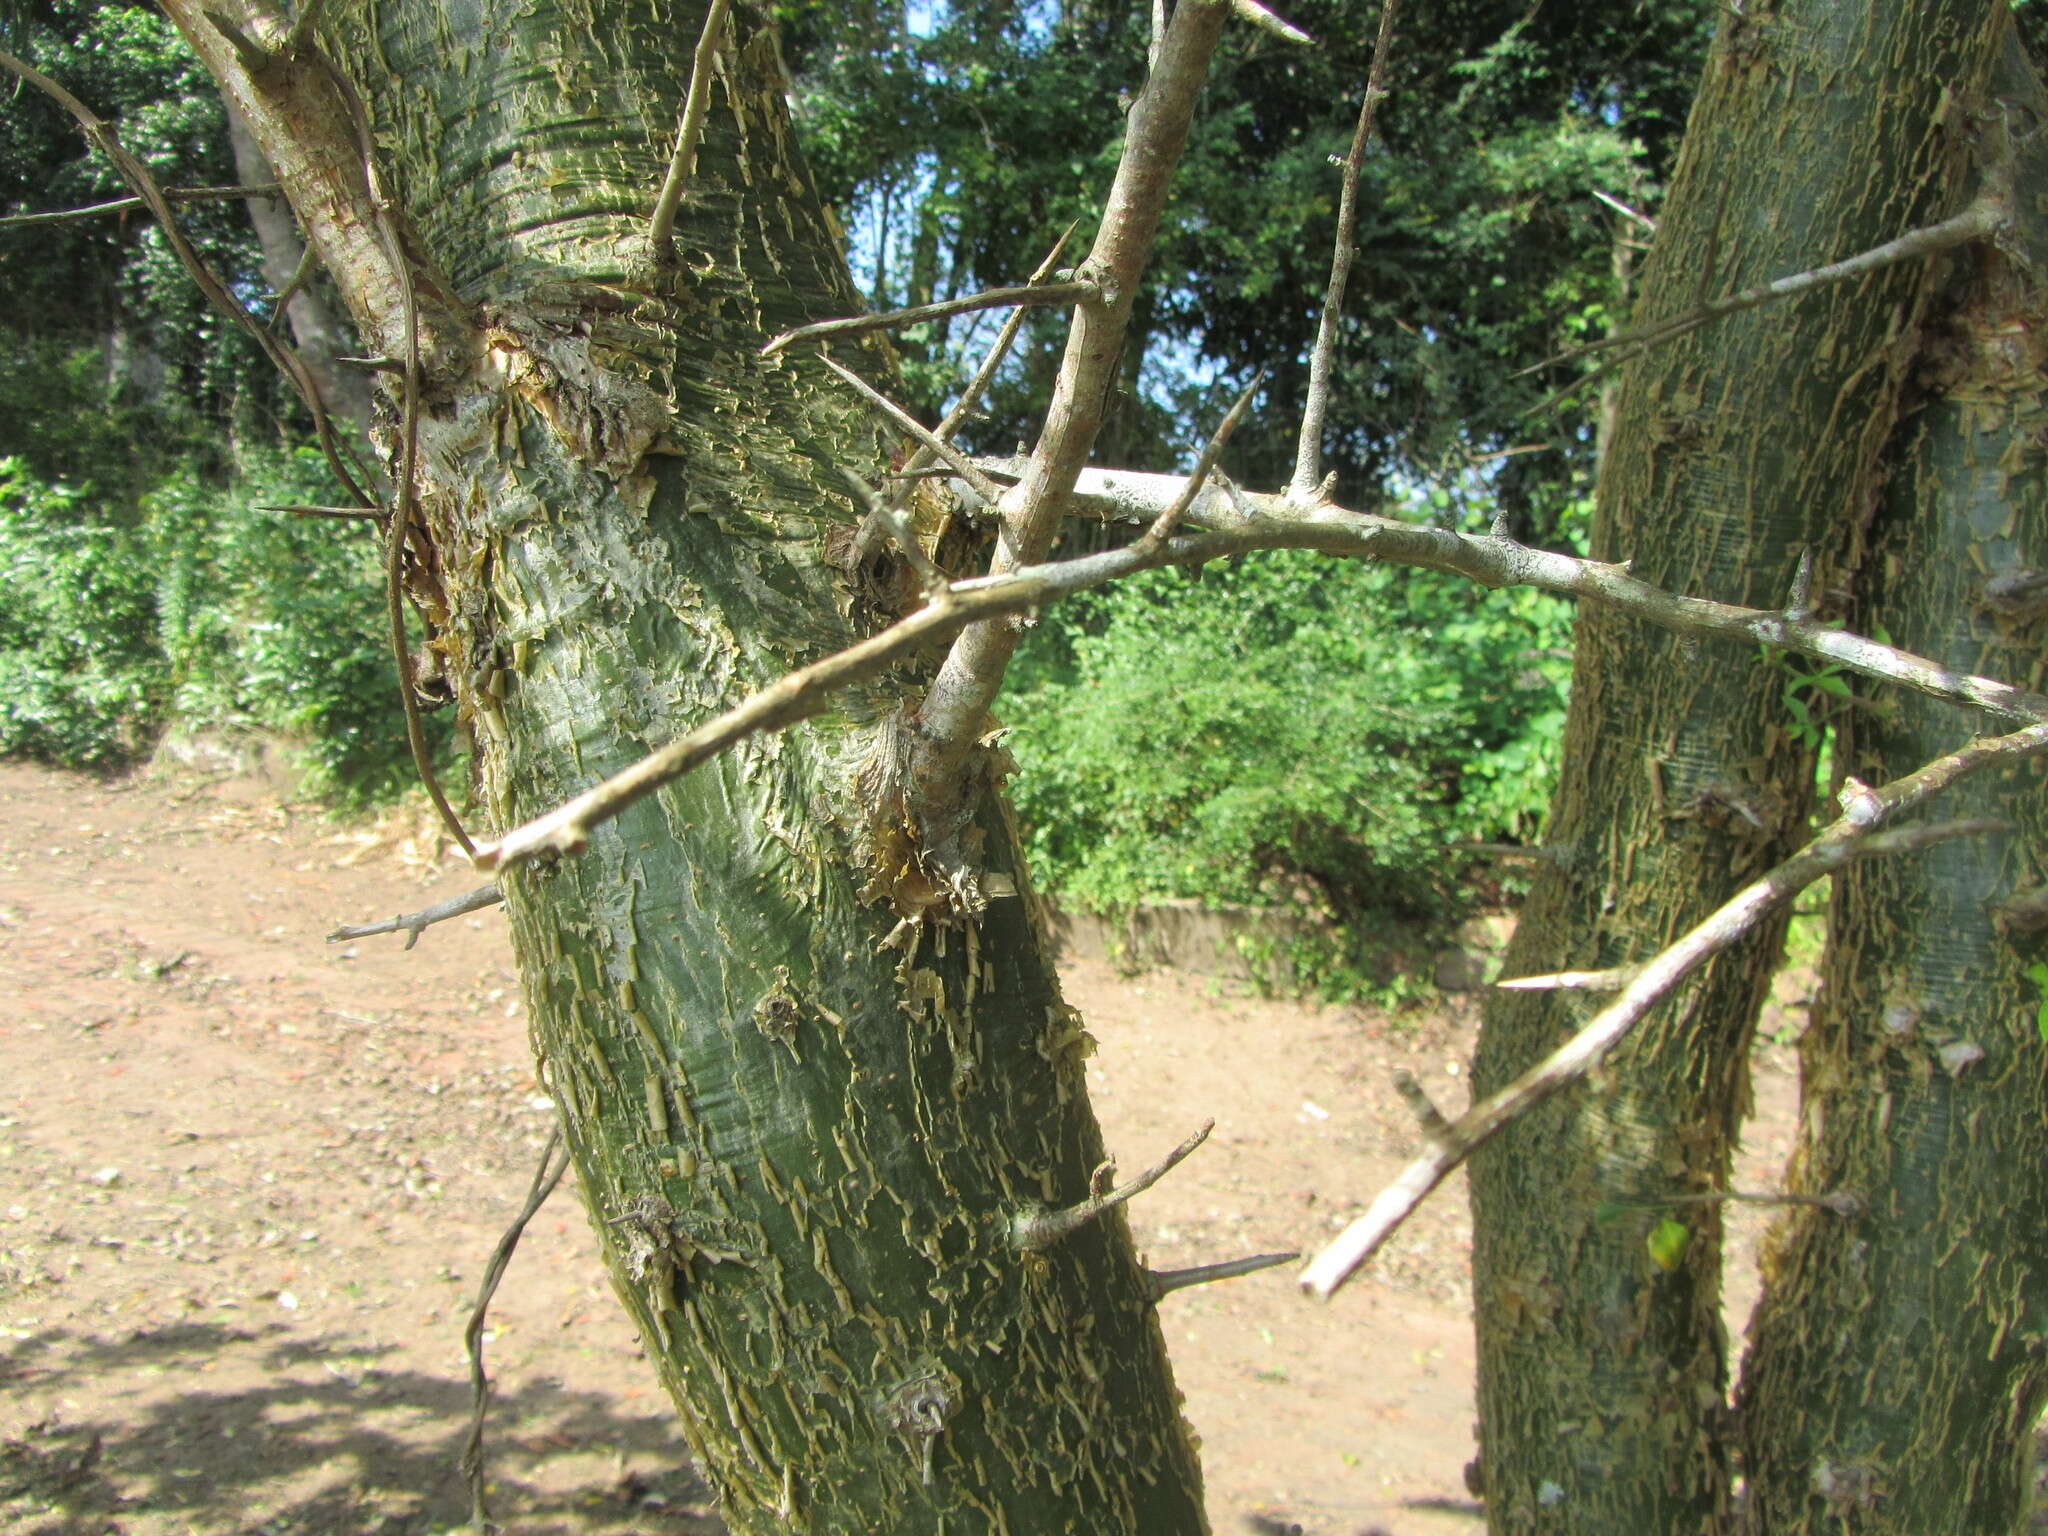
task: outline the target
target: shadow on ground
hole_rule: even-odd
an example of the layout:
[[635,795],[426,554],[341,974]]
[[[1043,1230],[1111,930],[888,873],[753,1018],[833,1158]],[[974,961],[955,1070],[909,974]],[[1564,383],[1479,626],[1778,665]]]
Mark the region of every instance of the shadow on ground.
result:
[[[241,1328],[196,1322],[141,1331],[117,1342],[58,1330],[12,1341],[0,1355],[0,1386],[34,1385],[39,1401],[63,1405],[70,1383],[96,1382],[101,1402],[111,1378],[135,1383],[123,1410],[73,1418],[59,1410],[0,1442],[0,1524],[29,1536],[97,1536],[146,1528],[238,1536],[420,1535],[466,1524],[470,1502],[455,1462],[471,1409],[466,1380],[379,1367],[381,1352],[292,1339],[284,1326]],[[622,1416],[606,1398],[539,1380],[493,1398],[488,1439],[491,1514],[509,1529],[548,1536],[631,1530],[655,1536],[715,1536],[724,1529],[709,1510],[709,1493],[688,1469],[682,1447],[656,1419]],[[200,1385],[208,1374],[232,1374],[232,1381]]]

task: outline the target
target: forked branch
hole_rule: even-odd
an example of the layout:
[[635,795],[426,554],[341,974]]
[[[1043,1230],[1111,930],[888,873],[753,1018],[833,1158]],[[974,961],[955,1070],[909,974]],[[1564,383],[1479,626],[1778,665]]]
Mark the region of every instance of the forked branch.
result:
[[1981,833],[1987,824],[1975,820],[1881,834],[1887,822],[1925,803],[1963,777],[2048,750],[2048,721],[1999,738],[1977,740],[1873,791],[1859,785],[1844,793],[1845,813],[1804,847],[1743,890],[1640,969],[1618,998],[1559,1049],[1446,1126],[1431,1127],[1426,1150],[1375,1198],[1371,1206],[1305,1268],[1299,1280],[1303,1288],[1325,1298],[1334,1293],[1460,1164],[1501,1130],[1584,1076],[1691,972],[1750,932],[1766,914],[1785,904],[1810,885],[1855,859],[1914,851],[1950,837]]

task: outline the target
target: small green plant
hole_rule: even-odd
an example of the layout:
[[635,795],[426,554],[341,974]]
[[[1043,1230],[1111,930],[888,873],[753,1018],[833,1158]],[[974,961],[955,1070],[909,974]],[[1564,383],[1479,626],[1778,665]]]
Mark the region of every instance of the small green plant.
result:
[[2037,962],[2025,968],[2023,974],[2034,983],[2038,994],[2036,1010],[2036,1023],[2037,1031],[2044,1043],[2048,1043],[2048,963]]

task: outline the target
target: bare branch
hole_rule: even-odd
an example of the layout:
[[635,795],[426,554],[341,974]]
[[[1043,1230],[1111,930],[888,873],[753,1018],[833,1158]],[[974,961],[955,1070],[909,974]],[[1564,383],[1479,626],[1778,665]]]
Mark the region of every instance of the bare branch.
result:
[[1360,171],[1383,91],[1381,83],[1390,47],[1398,0],[1382,0],[1379,25],[1360,112],[1344,164],[1337,227],[1329,281],[1311,355],[1309,382],[1298,439],[1294,471],[1286,492],[1290,500],[1309,506],[1317,499],[1321,469],[1321,441],[1327,414],[1337,334],[1354,251]]
[[483,1447],[483,1433],[490,1386],[483,1362],[484,1330],[491,1302],[527,1226],[559,1184],[569,1166],[569,1152],[562,1146],[559,1126],[548,1136],[525,1203],[503,1234],[489,1259],[464,1335],[472,1392],[472,1412],[459,1463],[472,1497],[472,1527],[480,1533],[494,1530],[487,1513]]
[[[1606,603],[1676,631],[1771,645],[1832,661],[1848,670],[1893,681],[1927,694],[2021,720],[2048,722],[2048,698],[1990,678],[1955,674],[1934,661],[1809,621],[1793,624],[1780,614],[1671,595],[1628,576],[1624,568],[1538,550],[1499,537],[1470,535],[1325,507],[1306,514],[1280,497],[1211,493],[1198,495],[1189,513],[1210,525],[1205,532],[1180,535],[1149,551],[1133,545],[1074,559],[951,584],[949,603],[928,606],[876,635],[786,676],[715,719],[473,855],[476,867],[487,872],[549,853],[580,853],[593,828],[751,734],[786,727],[824,711],[835,691],[872,676],[926,644],[1157,565],[1200,563],[1260,549],[1299,548],[1462,574],[1488,587],[1526,585]],[[1132,507],[1163,510],[1182,492],[1186,477],[1091,471],[1079,487],[1101,515],[1126,515]],[[982,460],[982,469],[1007,469],[998,461]]]
[[909,325],[925,320],[1009,306],[1045,306],[1086,302],[1097,297],[1100,290],[1090,281],[1069,282],[999,288],[957,298],[866,315],[815,322],[781,333],[763,346],[762,355],[772,355],[797,342]]
[[363,925],[337,927],[325,937],[329,944],[402,931],[407,934],[404,950],[412,950],[424,930],[434,924],[497,904],[505,900],[499,885],[490,884],[459,896],[435,903],[417,912]]
[[[933,435],[947,444],[974,408],[1006,358],[1025,321],[1028,310],[1020,306],[1006,319],[989,351],[952,408],[947,413]],[[1039,284],[1053,272],[1077,226],[1070,222],[1027,282]],[[932,465],[937,456],[931,449],[920,446],[899,473],[912,477]],[[873,521],[869,521],[857,534],[853,549],[856,560],[865,560],[872,552]],[[900,489],[892,490],[888,504],[900,509],[902,493]]]
[[1617,212],[1637,223],[1653,235],[1656,231],[1657,224],[1655,219],[1624,203],[1609,193],[1596,188],[1592,193],[1594,197]]
[[1149,554],[1163,547],[1208,481],[1226,444],[1242,420],[1265,377],[1263,368],[1229,409],[1205,446],[1180,495],[1162,511],[1136,545],[1140,551]]
[[[0,217],[0,227],[46,226],[86,220],[149,207],[140,195],[102,203],[70,209]],[[170,188],[161,189],[161,196],[169,203],[218,201],[272,195],[279,191],[277,183],[259,185],[224,187]]]
[[1585,1075],[1692,971],[1751,931],[1766,914],[1790,901],[1799,891],[1857,858],[1895,852],[1983,829],[1980,821],[1919,829],[1912,839],[1875,836],[1884,823],[1921,805],[1963,777],[2048,750],[2048,722],[2039,722],[2006,736],[1975,741],[1879,788],[1845,795],[1846,813],[1784,862],[1747,887],[1641,968],[1619,997],[1561,1048],[1452,1122],[1443,1141],[1410,1164],[1347,1229],[1304,1269],[1299,1283],[1324,1298],[1341,1286],[1457,1166],[1507,1125]]
[[1153,1186],[1206,1140],[1215,1123],[1210,1120],[1153,1166],[1121,1186],[1093,1195],[1073,1206],[1055,1211],[1039,1210],[1020,1216],[1011,1224],[1013,1245],[1031,1252],[1049,1248],[1102,1213],[1125,1202]]
[[[1095,243],[1078,275],[1098,285],[1099,297],[1077,308],[1043,430],[1020,482],[1003,501],[1003,539],[991,568],[993,575],[1012,572],[1044,560],[1065,513],[1068,495],[1085,464],[1109,402],[1137,288],[1150,255],[1165,200],[1213,52],[1228,14],[1227,0],[1180,0],[1167,21],[1152,74],[1128,116],[1124,148]],[[908,776],[914,813],[929,817],[956,799],[961,767],[982,737],[984,722],[1019,638],[1011,626],[984,625],[957,638],[917,713]]]
[[1301,1257],[1297,1251],[1256,1255],[1229,1261],[1167,1271],[1145,1271],[1150,1299],[1156,1302],[1171,1292],[1192,1286],[1239,1277],[1290,1262]]
[[919,423],[910,414],[830,356],[825,354],[820,360],[843,380],[852,386],[871,406],[959,474],[977,494],[993,505],[1003,494],[1002,490],[966,457]]
[[914,532],[904,520],[900,509],[886,503],[858,476],[841,465],[841,474],[863,504],[867,522],[884,528],[924,583],[928,600],[941,605],[950,601],[949,578],[927,555]]
[[677,141],[650,220],[649,241],[656,265],[672,266],[676,259],[673,237],[674,223],[684,189],[694,171],[696,153],[708,107],[711,77],[714,69],[719,36],[727,16],[730,0],[713,0],[693,56],[691,76],[679,122]]
[[1696,305],[1680,314],[1585,343],[1521,371],[1525,375],[1567,363],[1594,353],[1623,348],[1622,354],[1557,392],[1525,414],[1539,414],[1635,357],[1724,316],[1840,282],[1853,280],[1884,268],[1997,234],[2011,222],[2010,169],[2002,176],[1987,171],[1984,188],[1966,209],[1945,221],[1913,231],[1844,260],[1780,278]]
[[[1474,535],[1326,505],[1305,511],[1282,496],[1241,491],[1229,497],[1213,492],[1198,494],[1186,517],[1190,525],[1207,531],[1207,537],[1189,540],[1174,561],[1186,564],[1260,548],[1301,548],[1461,575],[1489,588],[1525,585],[1622,609],[1671,632],[1768,646],[1820,659],[1849,671],[2021,721],[2048,719],[2048,696],[1980,676],[1957,673],[1937,662],[1814,620],[1674,594],[1630,576],[1626,564],[1608,564],[1534,548],[1499,535]],[[1079,478],[1073,500],[1076,511],[1118,520],[1150,521],[1184,492],[1185,476],[1091,469]],[[1008,461],[982,458],[975,463],[994,479],[1012,479],[1019,471]]]

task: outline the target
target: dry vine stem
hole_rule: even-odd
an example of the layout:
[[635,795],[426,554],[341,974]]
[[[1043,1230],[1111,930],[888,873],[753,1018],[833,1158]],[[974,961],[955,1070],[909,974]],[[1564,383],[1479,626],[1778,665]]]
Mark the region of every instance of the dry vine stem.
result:
[[1982,832],[1986,824],[1978,820],[1918,828],[1892,835],[1879,832],[1888,821],[1923,804],[1965,776],[2048,750],[2048,720],[2002,737],[1977,740],[1873,791],[1852,780],[1843,793],[1844,814],[1793,855],[1737,894],[1696,927],[1642,966],[1616,999],[1562,1047],[1456,1119],[1431,1130],[1429,1148],[1377,1196],[1369,1208],[1302,1270],[1300,1285],[1327,1299],[1367,1260],[1449,1174],[1502,1128],[1587,1074],[1658,1003],[1698,966],[1745,935],[1769,912],[1791,900],[1800,891],[1854,859],[1915,851],[1945,838]]

